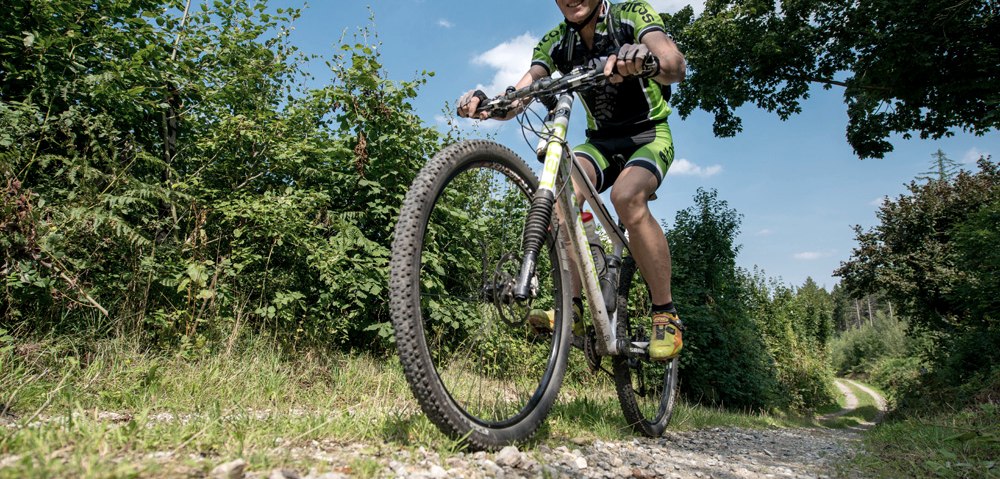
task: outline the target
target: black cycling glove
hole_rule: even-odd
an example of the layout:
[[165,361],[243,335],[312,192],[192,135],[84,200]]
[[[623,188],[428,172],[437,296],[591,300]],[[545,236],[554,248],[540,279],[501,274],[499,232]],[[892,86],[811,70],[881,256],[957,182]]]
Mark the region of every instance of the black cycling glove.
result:
[[639,76],[643,78],[648,78],[657,76],[660,72],[660,67],[659,60],[656,55],[652,53],[646,45],[640,44],[626,44],[621,47],[618,53],[618,59],[628,62],[634,62],[639,58],[642,63],[642,69]]

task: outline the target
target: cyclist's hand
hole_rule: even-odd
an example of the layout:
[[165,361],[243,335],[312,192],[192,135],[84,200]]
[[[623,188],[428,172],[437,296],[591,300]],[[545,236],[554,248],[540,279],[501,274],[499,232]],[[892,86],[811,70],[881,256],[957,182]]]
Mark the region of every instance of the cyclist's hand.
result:
[[[644,64],[648,62],[650,58],[656,58],[646,45],[640,44],[627,44],[622,46],[617,54],[612,54],[608,59],[604,69],[604,73],[612,83],[620,83],[627,77],[638,76],[652,76],[659,72],[654,72],[650,75],[649,72],[644,72]],[[658,61],[656,61],[657,69],[658,70]]]
[[475,113],[478,107],[487,100],[486,94],[480,90],[469,90],[457,100],[457,112],[458,116],[466,118],[476,118],[482,120],[489,118],[488,112]]

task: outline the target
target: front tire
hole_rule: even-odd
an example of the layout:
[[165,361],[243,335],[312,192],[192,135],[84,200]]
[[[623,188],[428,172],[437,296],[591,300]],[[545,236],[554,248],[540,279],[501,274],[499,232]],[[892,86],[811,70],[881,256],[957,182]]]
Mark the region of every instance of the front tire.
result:
[[[551,234],[546,233],[537,261],[537,295],[525,306],[509,300],[509,286],[520,265],[522,228],[539,181],[515,152],[490,141],[466,141],[441,150],[420,172],[406,196],[395,232],[390,265],[391,313],[398,352],[408,383],[427,417],[446,435],[476,449],[496,449],[532,436],[546,417],[556,397],[565,373],[570,337],[570,302],[565,252]],[[539,335],[524,322],[530,308],[556,310],[553,332]]]

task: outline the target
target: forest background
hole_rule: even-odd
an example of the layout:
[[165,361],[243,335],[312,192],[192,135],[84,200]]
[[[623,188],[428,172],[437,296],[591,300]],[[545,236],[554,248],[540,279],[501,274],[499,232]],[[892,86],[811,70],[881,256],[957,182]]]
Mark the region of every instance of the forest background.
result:
[[[386,78],[370,33],[345,39],[338,54],[326,60],[336,80],[322,87],[307,87],[304,57],[289,39],[297,9],[270,9],[265,1],[217,0],[187,11],[182,1],[14,2],[0,21],[0,364],[8,368],[24,361],[24,343],[52,335],[99,340],[118,337],[138,338],[145,350],[195,360],[239,347],[247,338],[268,338],[289,356],[325,348],[384,357],[393,353],[387,302],[388,248],[399,207],[410,181],[427,158],[463,133],[427,127],[410,107],[426,77],[400,81]],[[695,328],[682,361],[683,393],[688,400],[743,410],[810,410],[833,402],[835,373],[866,374],[903,410],[983,408],[995,404],[1000,387],[1000,253],[1000,169],[990,157],[981,158],[975,171],[963,171],[940,154],[930,175],[909,184],[908,193],[882,204],[875,228],[856,230],[858,246],[838,272],[843,282],[828,292],[811,280],[793,287],[736,266],[741,215],[713,190],[700,190],[671,223],[667,234],[674,253],[674,296]],[[949,6],[950,16],[925,18],[922,7],[897,8],[899,2],[793,2],[776,12],[773,2],[709,2],[701,16],[687,8],[665,18],[694,70],[672,101],[682,116],[700,108],[715,115],[717,135],[735,135],[740,125],[735,109],[748,102],[789,118],[812,81],[834,85],[834,72],[853,72],[843,86],[849,110],[848,140],[860,157],[884,155],[893,132],[940,138],[956,128],[984,135],[998,127],[999,58],[997,6],[984,0]],[[898,47],[924,45],[927,58],[899,58]],[[0,376],[0,392],[15,390],[14,376]],[[941,49],[934,29],[956,33]],[[72,353],[86,357],[85,343]]]

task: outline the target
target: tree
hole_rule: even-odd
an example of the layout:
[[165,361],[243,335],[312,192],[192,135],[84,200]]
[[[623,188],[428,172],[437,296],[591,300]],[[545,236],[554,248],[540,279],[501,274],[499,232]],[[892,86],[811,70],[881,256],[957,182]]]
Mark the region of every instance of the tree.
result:
[[977,174],[961,171],[952,181],[934,181],[923,184],[912,182],[908,188],[910,193],[883,204],[877,214],[880,224],[867,231],[855,226],[857,245],[850,260],[841,264],[835,274],[843,278],[843,284],[856,298],[879,292],[900,310],[900,314],[929,329],[943,331],[996,326],[1000,309],[1000,256],[996,254],[995,242],[1000,236],[1000,166],[982,157]]
[[950,159],[942,150],[938,149],[932,156],[933,160],[931,166],[931,170],[923,173],[917,177],[918,180],[933,181],[947,181],[953,179],[960,169],[959,165],[955,161]]
[[717,196],[717,192],[698,189],[694,199],[694,205],[677,213],[674,226],[667,235],[671,245],[673,266],[673,295],[689,333],[685,335],[685,354],[681,356],[685,380],[681,385],[689,397],[703,398],[707,402],[741,408],[765,409],[781,403],[774,361],[765,349],[760,347],[761,335],[744,302],[745,291],[735,261],[739,247],[734,243],[740,227],[740,215]]
[[818,286],[812,278],[808,277],[803,285],[795,291],[795,303],[797,322],[798,336],[820,348],[824,348],[832,336],[834,328],[833,317],[833,301],[829,293]]
[[855,327],[857,324],[853,302],[849,295],[844,287],[838,283],[833,288],[831,292],[831,299],[833,303],[833,319],[837,331],[842,332]]
[[842,88],[849,118],[846,130],[847,140],[860,158],[880,158],[894,149],[888,139],[892,134],[936,139],[952,135],[957,128],[980,135],[1000,126],[1000,39],[1000,15],[996,2],[989,0],[880,0],[861,2],[845,0],[812,0],[775,2],[767,0],[708,0],[703,14],[695,19],[690,7],[663,18],[688,59],[691,71],[672,101],[684,118],[697,108],[715,114],[714,129],[717,136],[733,136],[743,128],[735,109],[749,103],[774,113],[784,120],[801,111],[800,101],[809,97],[810,85]]
[[777,407],[807,408],[826,404],[832,400],[832,371],[824,364],[823,349],[818,343],[825,342],[829,306],[825,291],[814,284],[800,301],[791,289],[775,283],[770,287],[761,272],[748,273],[735,266],[739,247],[735,242],[740,230],[741,215],[711,190],[698,189],[693,205],[677,213],[674,226],[668,230],[673,266],[673,298],[688,329],[685,335],[685,351],[681,357],[684,381],[681,386],[688,396],[707,402],[741,408],[765,409]]

